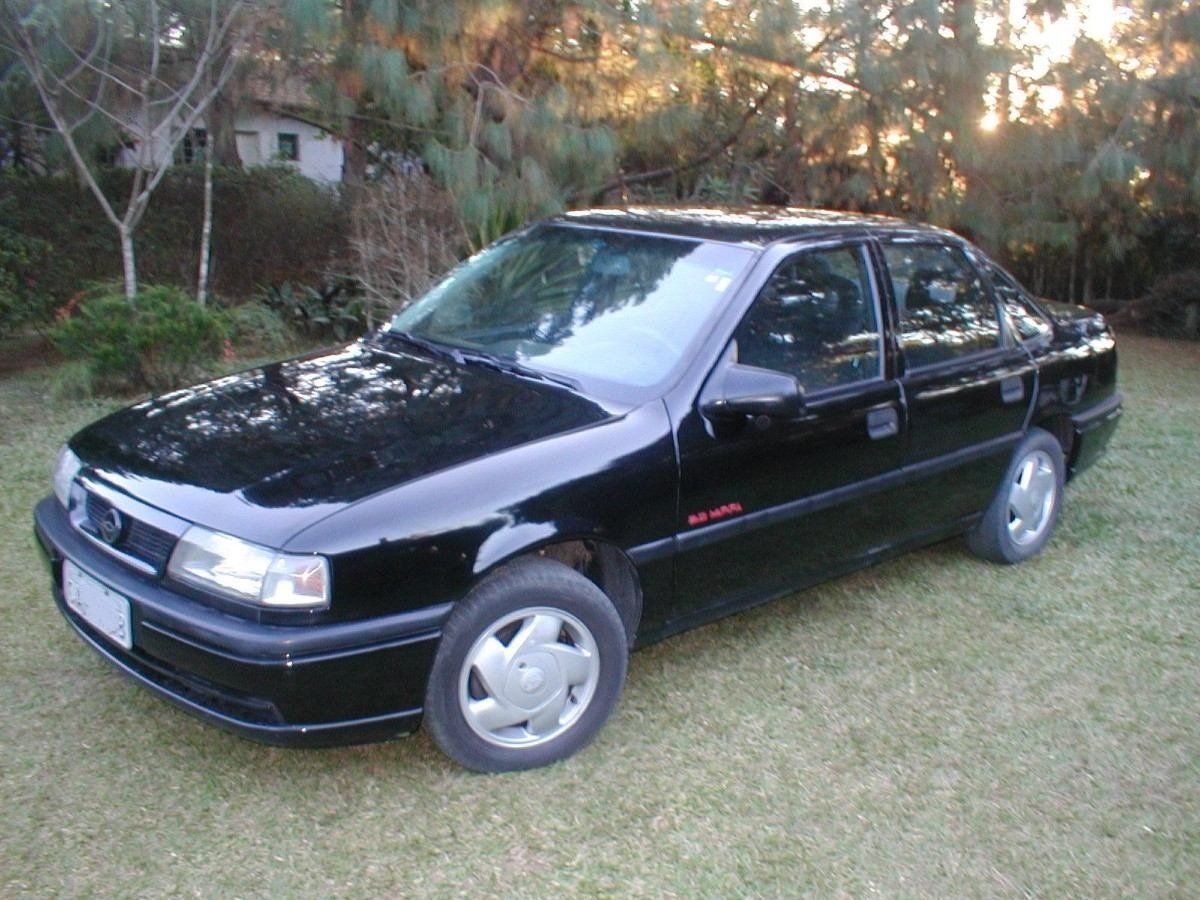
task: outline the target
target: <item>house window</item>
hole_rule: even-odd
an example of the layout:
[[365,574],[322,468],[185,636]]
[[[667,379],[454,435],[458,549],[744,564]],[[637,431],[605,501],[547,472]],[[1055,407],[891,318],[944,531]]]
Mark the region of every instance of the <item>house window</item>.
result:
[[277,155],[279,159],[289,161],[299,161],[299,138],[297,133],[281,133],[278,133]]
[[184,164],[202,163],[207,145],[207,130],[202,128],[194,128],[184,136],[182,144],[182,160]]

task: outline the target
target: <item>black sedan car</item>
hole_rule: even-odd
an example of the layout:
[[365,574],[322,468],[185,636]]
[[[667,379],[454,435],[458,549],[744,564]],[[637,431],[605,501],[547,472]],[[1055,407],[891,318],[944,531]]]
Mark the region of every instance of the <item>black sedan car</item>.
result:
[[898,221],[817,211],[632,208],[568,214],[524,229],[469,259],[379,331],[351,345],[226,377],[141,402],[84,428],[61,450],[52,495],[36,508],[36,528],[62,614],[87,643],[141,684],[214,723],[271,743],[308,746],[390,738],[426,724],[443,751],[467,767],[494,771],[540,766],[574,752],[594,736],[618,701],[630,648],[924,544],[965,532],[970,549],[989,560],[1015,564],[1042,550],[1055,525],[1065,482],[1101,454],[1121,414],[1113,336],[1100,315],[1033,299],[1002,269],[954,234]]

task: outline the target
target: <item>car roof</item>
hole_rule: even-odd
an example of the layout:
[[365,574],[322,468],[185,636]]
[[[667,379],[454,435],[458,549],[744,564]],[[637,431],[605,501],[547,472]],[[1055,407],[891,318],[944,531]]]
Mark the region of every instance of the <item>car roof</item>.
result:
[[895,232],[950,236],[950,232],[929,226],[883,216],[815,209],[761,206],[738,207],[716,206],[626,206],[588,209],[565,213],[549,221],[574,225],[599,227],[761,247],[782,240],[860,235],[866,232],[877,234]]

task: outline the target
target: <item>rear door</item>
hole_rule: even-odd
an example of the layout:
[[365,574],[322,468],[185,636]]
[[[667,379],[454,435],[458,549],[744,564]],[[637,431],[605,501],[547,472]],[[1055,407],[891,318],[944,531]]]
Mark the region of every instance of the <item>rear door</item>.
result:
[[897,315],[902,371],[901,379],[910,425],[904,461],[910,482],[904,503],[915,532],[930,531],[968,518],[986,508],[1023,433],[1035,387],[1036,370],[1025,350],[1010,336],[994,298],[961,246],[952,241],[925,237],[881,241],[882,255]]

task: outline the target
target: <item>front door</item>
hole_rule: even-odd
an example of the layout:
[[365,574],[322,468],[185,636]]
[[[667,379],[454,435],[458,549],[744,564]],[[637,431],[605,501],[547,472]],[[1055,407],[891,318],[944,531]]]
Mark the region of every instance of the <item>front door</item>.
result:
[[678,427],[681,476],[675,603],[670,620],[681,625],[718,607],[744,605],[849,567],[883,541],[891,523],[887,504],[879,502],[902,464],[906,425],[899,386],[886,369],[878,293],[867,246],[859,241],[803,250],[787,258],[770,277],[732,337],[725,355],[740,364],[786,372],[797,377],[805,392],[805,411],[795,420],[762,419],[725,424],[707,420],[695,407]]

